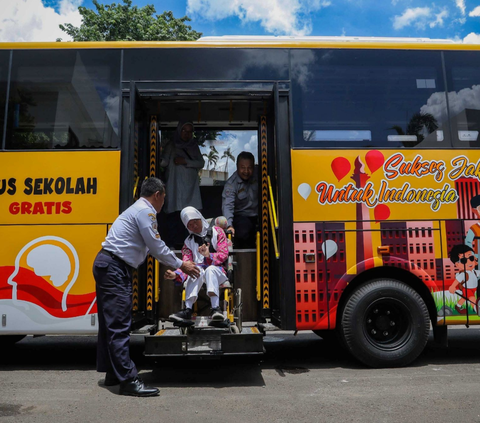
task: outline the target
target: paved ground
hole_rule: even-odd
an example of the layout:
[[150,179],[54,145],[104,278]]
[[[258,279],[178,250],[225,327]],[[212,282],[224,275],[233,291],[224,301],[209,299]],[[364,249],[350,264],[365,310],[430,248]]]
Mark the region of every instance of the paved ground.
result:
[[373,422],[480,422],[480,332],[474,328],[449,330],[450,346],[447,350],[438,348],[431,342],[413,366],[400,369],[368,369],[360,365],[334,344],[327,343],[310,332],[293,337],[292,333],[276,332],[266,336],[267,355],[260,359],[226,359],[211,361],[193,361],[165,359],[156,363],[142,356],[143,344],[141,339],[132,340],[132,354],[145,381],[161,389],[161,397],[137,398],[118,396],[118,387],[108,388],[103,387],[103,375],[95,372],[95,355],[96,343],[94,337],[56,337],[26,338],[10,350],[0,349],[0,422],[44,423],[93,422],[212,422]]

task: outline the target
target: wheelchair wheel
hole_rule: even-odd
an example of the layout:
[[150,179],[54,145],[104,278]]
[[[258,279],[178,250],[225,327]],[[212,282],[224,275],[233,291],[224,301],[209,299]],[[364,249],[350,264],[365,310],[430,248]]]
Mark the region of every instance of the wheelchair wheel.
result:
[[243,307],[242,300],[242,291],[239,287],[235,292],[234,299],[234,322],[240,333],[242,330],[243,320],[242,305]]

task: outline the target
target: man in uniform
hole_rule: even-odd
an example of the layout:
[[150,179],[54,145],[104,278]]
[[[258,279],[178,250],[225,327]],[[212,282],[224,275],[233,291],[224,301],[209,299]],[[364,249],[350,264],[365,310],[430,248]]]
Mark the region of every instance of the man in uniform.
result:
[[237,170],[227,181],[224,188],[222,196],[222,213],[227,218],[228,228],[234,235],[234,243],[236,248],[255,248],[255,236],[258,211],[258,183],[253,154],[244,151],[239,154],[237,158]]
[[160,179],[150,178],[143,182],[141,190],[141,198],[119,216],[113,224],[95,260],[93,269],[96,285],[99,330],[97,349],[97,371],[106,373],[105,386],[120,384],[120,395],[153,396],[160,394],[157,388],[145,386],[139,377],[136,367],[130,357],[129,350],[132,304],[132,270],[140,265],[149,253],[162,263],[174,269],[180,269],[189,276],[196,277],[201,273],[193,262],[184,262],[176,257],[160,238],[157,228],[156,214],[160,212],[165,200],[165,187]]

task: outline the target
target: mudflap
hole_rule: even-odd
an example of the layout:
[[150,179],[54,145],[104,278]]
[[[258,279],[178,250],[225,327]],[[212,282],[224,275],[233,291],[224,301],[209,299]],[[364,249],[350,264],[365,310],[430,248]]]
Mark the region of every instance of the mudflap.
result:
[[231,328],[205,327],[197,327],[191,326],[187,328],[177,328],[163,329],[152,335],[145,336],[145,356],[151,357],[174,356],[209,357],[218,357],[230,355],[258,355],[264,353],[263,340],[263,334],[255,327],[243,327],[241,333],[233,333]]

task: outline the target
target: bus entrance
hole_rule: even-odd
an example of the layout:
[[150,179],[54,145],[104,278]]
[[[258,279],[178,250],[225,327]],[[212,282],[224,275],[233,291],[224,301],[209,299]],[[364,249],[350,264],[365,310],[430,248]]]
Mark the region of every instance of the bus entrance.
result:
[[[220,302],[237,317],[223,328],[200,327],[187,329],[175,328],[167,319],[170,314],[180,309],[182,298],[182,288],[163,278],[166,268],[151,257],[135,273],[133,280],[135,331],[146,334],[146,354],[151,356],[176,355],[258,354],[263,352],[263,329],[270,321],[281,322],[280,296],[277,284],[279,251],[278,244],[277,167],[278,155],[275,151],[279,131],[285,131],[288,138],[288,118],[282,128],[277,123],[279,119],[275,106],[280,100],[277,84],[257,90],[245,90],[234,87],[185,88],[171,87],[161,89],[153,83],[130,82],[130,106],[128,135],[130,150],[124,159],[130,178],[123,181],[125,202],[138,199],[141,183],[146,177],[155,176],[166,180],[164,152],[172,140],[179,121],[193,123],[195,137],[206,164],[199,172],[202,213],[207,219],[222,216],[222,193],[226,180],[236,171],[235,160],[240,151],[250,151],[255,158],[259,197],[256,248],[237,249],[233,240],[233,288],[234,298],[229,301],[226,295]],[[158,216],[159,232],[167,243],[168,225],[167,214],[163,210]],[[205,295],[197,299],[195,312],[200,316],[208,314],[209,298]],[[181,256],[178,246],[167,244]]]

